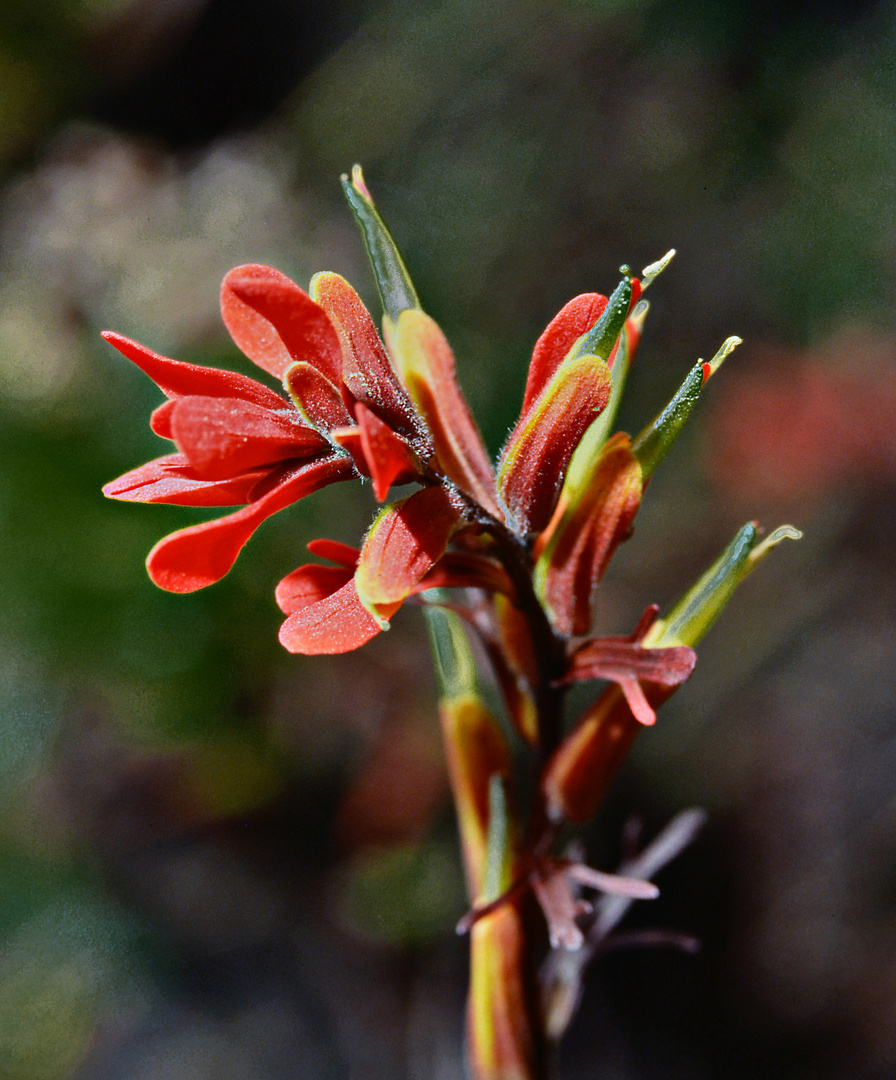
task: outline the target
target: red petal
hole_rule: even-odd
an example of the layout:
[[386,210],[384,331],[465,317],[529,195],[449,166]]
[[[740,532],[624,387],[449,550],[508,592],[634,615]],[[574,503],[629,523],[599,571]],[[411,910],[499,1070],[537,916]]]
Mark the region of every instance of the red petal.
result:
[[523,532],[541,531],[550,519],[572,454],[587,429],[609,400],[612,377],[604,361],[594,356],[585,355],[566,361],[560,365],[531,408],[522,416],[503,451],[498,475],[499,491],[511,515]]
[[696,663],[696,653],[692,648],[685,646],[658,648],[643,647],[623,640],[608,638],[597,638],[581,646],[573,656],[569,671],[563,681],[568,682],[599,678],[617,681],[622,675],[657,683],[663,686],[676,686],[688,679]]
[[631,451],[629,436],[619,432],[609,440],[591,466],[590,475],[570,493],[564,488],[552,520],[538,540],[534,553],[537,561],[536,579],[555,626],[564,634],[585,634],[591,626],[594,589],[620,542],[627,536],[640,505],[643,486],[641,466]]
[[616,680],[621,688],[627,703],[635,719],[644,726],[652,726],[656,720],[655,712],[649,703],[639,682],[636,678],[628,678],[620,675]]
[[103,493],[108,497],[126,501],[201,506],[233,506],[247,503],[255,486],[265,474],[265,470],[255,470],[230,479],[214,481],[199,477],[182,454],[172,454],[152,461],[129,472],[104,486]]
[[597,323],[608,302],[606,297],[597,293],[585,293],[569,301],[551,321],[536,343],[531,360],[521,413],[527,412],[577,340]]
[[102,337],[149,376],[169,398],[178,398],[191,395],[238,398],[272,409],[282,409],[286,403],[281,396],[262,384],[239,374],[219,369],[195,365],[171,359],[158,354],[131,340],[111,331],[104,331]]
[[291,614],[280,627],[279,640],[289,652],[311,655],[343,653],[358,648],[380,632],[380,625],[361,604],[353,581],[349,580],[346,584],[329,595]]
[[590,679],[604,679],[616,682],[620,685],[632,712],[642,724],[653,724],[656,715],[648,702],[640,685],[641,680],[664,687],[675,687],[686,681],[692,672],[696,661],[696,654],[693,649],[685,646],[666,648],[644,648],[639,645],[617,639],[594,639],[581,647],[575,654],[563,682],[572,682]]
[[317,453],[328,445],[327,440],[316,431],[301,424],[298,412],[294,408],[282,409],[277,412],[240,400],[193,396],[177,400],[171,415],[172,437],[198,474],[208,479],[223,479],[248,469],[296,458],[305,458]]
[[347,408],[341,392],[336,385],[311,364],[302,362],[293,364],[288,368],[284,377],[284,384],[296,403],[310,421],[323,431],[329,432],[336,428],[352,425],[352,418]]
[[452,535],[463,523],[462,504],[443,487],[430,487],[417,492],[408,498],[383,510],[375,520],[365,540],[355,576],[355,582],[363,603],[388,619],[385,608],[402,602],[444,553]]
[[173,435],[171,429],[171,415],[176,399],[169,399],[155,409],[152,413],[150,419],[150,427],[153,432],[161,437],[173,440]]
[[327,559],[340,565],[354,569],[360,556],[360,550],[347,544],[324,538],[311,540],[306,546],[311,553],[321,558]]
[[341,379],[342,358],[338,337],[325,312],[297,285],[277,270],[256,263],[232,269],[223,280],[221,291],[221,307],[222,317],[236,344],[254,362],[279,379],[294,361],[305,361],[314,365],[332,382],[338,384]]
[[156,545],[147,559],[147,568],[153,581],[162,588],[175,592],[190,592],[216,582],[230,570],[239,552],[260,523],[274,513],[328,484],[350,478],[352,464],[344,457],[328,456],[304,464],[286,472],[285,478],[263,496],[239,511],[223,518],[193,526],[170,535]]
[[494,474],[481,437],[457,381],[453,353],[439,326],[420,309],[406,309],[394,322],[386,321],[387,339],[398,370],[406,387],[428,425],[440,467],[444,474],[499,520],[502,515],[496,503]]
[[354,569],[340,566],[332,567],[315,564],[306,564],[293,571],[279,582],[275,592],[276,601],[281,610],[288,615],[314,604],[331,595],[352,580]]
[[361,471],[371,477],[375,498],[381,502],[385,499],[392,484],[399,480],[407,482],[415,478],[420,472],[420,463],[407,444],[398,436],[375,414],[359,402],[355,408],[357,427],[341,431],[332,432],[333,438],[352,453]]
[[371,317],[357,293],[342,277],[333,273],[318,273],[311,281],[311,294],[326,312],[339,337],[343,356],[342,379],[355,399],[366,404],[399,433],[408,436],[421,435],[425,431],[410,399],[399,382]]

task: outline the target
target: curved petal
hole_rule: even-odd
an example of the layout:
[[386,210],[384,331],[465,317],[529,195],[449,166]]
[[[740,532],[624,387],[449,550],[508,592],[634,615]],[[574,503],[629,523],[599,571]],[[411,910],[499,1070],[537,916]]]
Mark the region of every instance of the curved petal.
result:
[[363,604],[380,617],[389,619],[386,609],[402,602],[444,553],[453,533],[464,524],[463,504],[444,487],[423,488],[405,500],[385,508],[376,518],[366,537],[355,575],[355,583]]
[[249,264],[232,269],[225,277],[221,289],[221,315],[234,341],[245,354],[266,371],[280,379],[294,361],[308,361],[337,386],[341,380],[342,356],[338,337],[325,311],[288,277],[275,269],[257,264]]
[[285,387],[294,401],[310,422],[317,426],[319,430],[328,432],[335,428],[349,426],[353,421],[338,386],[311,364],[304,362],[292,363],[286,372],[283,379]]
[[310,285],[312,296],[325,310],[337,333],[342,347],[342,380],[355,399],[366,404],[399,433],[408,436],[425,434],[425,430],[410,399],[397,377],[371,317],[357,293],[347,281],[335,273],[316,273]]
[[214,583],[229,571],[241,549],[261,522],[273,514],[327,484],[346,479],[351,475],[352,467],[348,458],[331,455],[301,465],[287,472],[285,478],[264,495],[235,513],[219,519],[193,526],[170,535],[155,545],[147,560],[147,568],[153,581],[162,588],[175,592],[190,592]]
[[556,627],[564,634],[585,634],[591,626],[594,591],[616,549],[629,532],[640,505],[643,483],[641,468],[631,451],[629,437],[617,432],[605,445],[575,484],[567,480],[562,490],[553,518],[536,543],[534,553],[536,559],[535,584]]
[[394,320],[384,319],[384,330],[390,350],[405,387],[428,425],[440,466],[444,474],[494,516],[501,519],[502,514],[496,502],[494,473],[482,439],[457,380],[453,352],[439,326],[420,309],[406,309]]
[[651,725],[655,722],[655,714],[641,686],[641,681],[667,688],[676,687],[688,679],[696,663],[696,652],[687,646],[663,648],[645,648],[635,643],[613,639],[594,639],[581,647],[574,656],[563,682],[572,682],[590,679],[604,679],[618,683],[635,718],[642,724]]
[[253,490],[261,478],[265,476],[266,470],[252,470],[224,480],[211,480],[199,477],[182,454],[172,454],[151,461],[106,484],[102,489],[105,496],[123,501],[200,506],[235,506],[248,503]]
[[223,479],[245,470],[295,458],[311,457],[329,445],[320,433],[301,424],[299,413],[294,408],[282,409],[276,412],[238,399],[191,396],[175,401],[170,420],[172,435],[179,448],[199,475],[208,479]]
[[360,549],[340,542],[324,538],[311,540],[306,546],[310,553],[338,564],[345,567],[350,567],[353,572],[360,556]]
[[521,413],[527,412],[578,339],[596,324],[607,305],[608,298],[598,293],[584,293],[570,300],[552,320],[536,342],[530,365]]
[[288,651],[309,655],[332,654],[347,652],[360,647],[381,631],[380,625],[361,603],[352,579],[334,592],[292,613],[281,626],[278,639]]
[[289,574],[279,582],[275,591],[276,602],[283,613],[289,615],[321,601],[341,588],[353,578],[354,567],[326,566],[311,563],[301,566]]
[[237,398],[273,409],[284,409],[285,401],[281,396],[261,383],[242,375],[220,369],[195,365],[165,357],[113,331],[103,331],[102,337],[149,376],[170,399],[193,395]]
[[360,471],[371,477],[375,498],[380,502],[384,501],[392,484],[399,482],[408,482],[416,478],[420,472],[419,460],[404,440],[400,437],[374,413],[359,401],[355,407],[357,426],[334,430],[331,434],[334,441],[351,453]]
[[521,418],[511,435],[502,454],[498,475],[499,491],[511,516],[524,532],[540,532],[551,518],[569,462],[578,443],[590,425],[608,402],[613,382],[605,360],[593,355],[581,355],[564,361],[557,369],[531,408]]

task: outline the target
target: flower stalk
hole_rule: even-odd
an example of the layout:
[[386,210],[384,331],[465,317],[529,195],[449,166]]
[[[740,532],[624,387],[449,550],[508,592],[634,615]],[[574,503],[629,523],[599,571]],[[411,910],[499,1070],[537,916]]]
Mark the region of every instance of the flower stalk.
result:
[[[518,421],[494,465],[458,383],[453,354],[439,326],[424,312],[406,267],[357,166],[342,185],[366,247],[384,310],[381,334],[353,288],[335,273],[316,274],[307,292],[272,268],[251,264],[229,272],[221,289],[222,317],[236,345],[277,385],[170,359],[109,331],[105,339],[154,380],[167,398],[152,415],[152,429],[176,450],[128,472],[103,490],[120,500],[238,508],[162,539],[147,557],[149,574],[162,589],[189,593],[224,577],[253,532],[266,518],[332,482],[367,481],[380,507],[359,547],[326,538],[308,544],[313,557],[279,582],[274,595],[284,615],[279,641],[292,653],[346,653],[381,633],[406,601],[421,603],[429,629],[440,691],[439,714],[470,905],[458,928],[470,935],[469,1061],[476,1080],[545,1080],[553,1044],[572,1018],[586,964],[610,929],[601,898],[615,897],[616,921],[631,903],[658,895],[644,869],[661,865],[647,858],[623,876],[593,869],[557,847],[561,831],[592,819],[636,736],[655,722],[657,709],[692,673],[698,644],[741,581],[781,539],[800,535],[787,525],[763,540],[750,522],[677,605],[664,615],[650,605],[631,633],[607,637],[594,633],[600,582],[618,546],[628,539],[649,482],[696,405],[706,381],[740,339],[729,338],[709,364],[697,363],[667,407],[633,440],[612,425],[648,310],[640,294],[668,264],[673,251],[635,277],[627,266],[609,297],[593,292],[575,298],[553,319],[535,345]],[[567,692],[578,683],[602,683],[580,716],[566,722]],[[392,486],[414,489],[389,502]]]

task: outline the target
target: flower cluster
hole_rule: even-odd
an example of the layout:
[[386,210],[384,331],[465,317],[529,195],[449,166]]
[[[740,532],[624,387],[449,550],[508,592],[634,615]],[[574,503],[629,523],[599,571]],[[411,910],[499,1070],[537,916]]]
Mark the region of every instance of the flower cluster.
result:
[[[595,293],[574,298],[551,322],[535,346],[518,422],[494,470],[456,379],[453,355],[440,329],[417,305],[384,320],[385,345],[354,288],[333,272],[315,275],[308,294],[274,268],[247,264],[227,274],[221,289],[222,318],[237,346],[266,373],[281,381],[280,391],[242,375],[169,359],[111,331],[103,337],[154,380],[169,399],[152,414],[151,428],[178,449],[105,485],[106,496],[131,501],[244,508],[169,535],[153,548],[146,563],[152,580],[164,589],[183,593],[213,584],[229,571],[243,545],[265,518],[329,484],[366,476],[381,503],[393,484],[418,484],[418,491],[380,510],[360,550],[329,540],[313,541],[308,550],[332,564],[306,563],[280,581],[275,597],[287,617],[279,635],[286,649],[306,654],[343,652],[358,647],[380,631],[407,597],[438,586],[470,586],[519,604],[520,565],[532,561],[539,595],[559,634],[586,635],[591,623],[593,588],[638,511],[644,472],[626,436],[614,436],[578,470],[569,468],[574,454],[610,402],[614,376],[630,364],[640,331],[640,316],[631,314],[640,292],[638,279],[627,276],[610,299]],[[688,675],[693,658],[649,653],[633,643],[607,641],[603,647],[578,643],[558,678],[620,678],[640,719],[650,723],[652,713],[638,689],[638,677],[679,682]]]
[[[107,484],[104,494],[122,500],[241,508],[163,538],[147,557],[148,573],[161,588],[184,593],[212,584],[228,573],[244,544],[264,519],[331,483],[364,478],[381,504],[360,548],[323,538],[307,545],[318,561],[298,566],[277,585],[276,600],[285,615],[279,639],[292,653],[340,653],[356,648],[381,632],[404,601],[417,596],[427,605],[442,689],[441,718],[473,909],[464,923],[473,939],[473,1054],[479,1076],[536,1075],[538,1016],[523,1006],[529,945],[518,903],[530,891],[542,907],[552,947],[578,949],[583,943],[581,886],[647,899],[657,891],[647,882],[602,875],[552,851],[560,825],[590,819],[637,732],[655,721],[655,710],[690,674],[697,659],[693,649],[737,585],[769,547],[795,530],[781,529],[761,545],[751,522],[678,606],[663,618],[650,606],[630,635],[595,636],[595,589],[618,545],[629,536],[646,486],[687,419],[705,383],[739,339],[729,338],[710,363],[697,362],[665,409],[634,439],[611,428],[646,313],[641,294],[673,253],[635,277],[626,266],[612,295],[584,294],[567,303],[540,336],[533,351],[519,418],[494,466],[458,385],[452,351],[437,324],[422,310],[403,264],[357,169],[343,187],[363,233],[385,309],[381,336],[353,287],[333,272],[315,275],[307,293],[276,270],[260,265],[239,266],[224,278],[221,295],[222,317],[238,349],[280,384],[278,389],[238,374],[169,359],[110,331],[105,339],[152,378],[169,399],[152,413],[151,427],[177,449]],[[516,805],[511,742],[476,687],[475,664],[458,616],[479,636],[531,770],[527,811]],[[562,706],[569,685],[583,680],[609,683],[567,731]],[[414,490],[388,503],[396,485]]]

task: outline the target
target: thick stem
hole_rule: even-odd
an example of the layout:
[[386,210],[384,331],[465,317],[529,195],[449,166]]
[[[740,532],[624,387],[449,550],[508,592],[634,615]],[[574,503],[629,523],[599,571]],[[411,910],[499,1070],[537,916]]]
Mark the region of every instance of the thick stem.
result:
[[488,530],[498,547],[500,558],[516,590],[516,602],[528,623],[537,669],[537,678],[533,688],[538,714],[538,745],[542,756],[550,754],[556,747],[562,734],[562,721],[564,689],[555,685],[564,673],[566,664],[565,641],[555,631],[534,590],[533,583],[533,564],[530,550],[518,537],[504,526],[496,522],[488,524]]
[[[550,1065],[535,962],[544,932],[541,916],[531,908],[531,899],[525,889],[512,894],[487,914],[476,920],[471,929],[471,982],[468,1019],[468,1044],[471,1073],[479,1080],[549,1080]],[[523,540],[494,519],[479,517],[481,526],[492,537],[496,553],[513,584],[516,604],[522,614],[531,641],[534,669],[529,673],[536,718],[530,765],[530,802],[526,821],[511,821],[511,830],[518,838],[511,880],[549,851],[555,835],[546,810],[540,779],[544,765],[559,744],[563,733],[564,689],[558,685],[567,663],[565,639],[555,632],[533,588],[531,551]],[[474,903],[491,900],[496,896],[473,896]],[[507,812],[519,814],[509,803]],[[490,635],[497,642],[499,634]]]
[[471,984],[469,1000],[468,1029],[470,1067],[477,1080],[546,1080],[548,1072],[544,1026],[538,998],[532,951],[526,924],[518,902],[508,902],[477,922],[471,930]]

